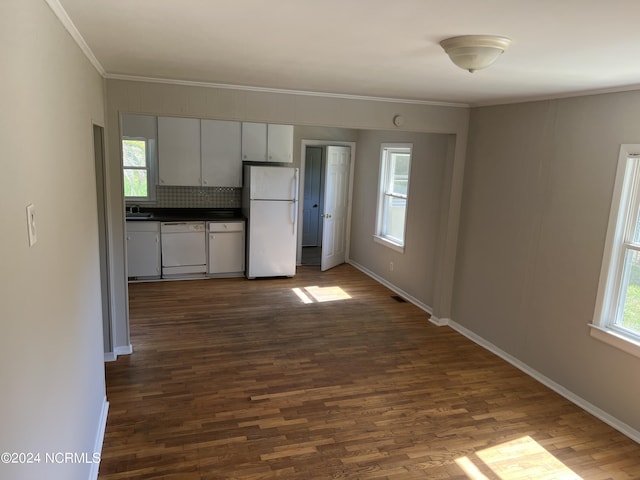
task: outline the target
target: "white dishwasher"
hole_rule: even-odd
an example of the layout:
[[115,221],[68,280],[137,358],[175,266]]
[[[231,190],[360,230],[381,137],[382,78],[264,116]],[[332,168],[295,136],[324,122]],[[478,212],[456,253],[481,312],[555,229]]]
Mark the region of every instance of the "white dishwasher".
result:
[[161,222],[162,277],[183,276],[204,276],[206,272],[206,235],[204,222]]
[[229,277],[236,276],[240,277],[244,275],[245,266],[245,244],[244,221],[229,221],[227,222],[208,222],[208,232],[209,276]]

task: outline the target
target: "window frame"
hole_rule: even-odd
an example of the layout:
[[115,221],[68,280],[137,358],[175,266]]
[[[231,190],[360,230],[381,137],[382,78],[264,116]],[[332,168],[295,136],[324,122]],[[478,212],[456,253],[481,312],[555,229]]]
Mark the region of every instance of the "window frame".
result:
[[[155,175],[155,171],[153,159],[154,155],[152,151],[154,147],[154,140],[145,137],[137,136],[126,136],[122,135],[120,140],[122,173],[123,177],[123,195],[126,203],[149,203],[155,201]],[[124,186],[125,170],[143,170],[147,172],[147,196],[142,197],[136,196],[128,196],[124,194]],[[145,142],[145,167],[140,167],[124,166],[124,140],[143,141]]]
[[[411,167],[413,152],[413,143],[382,143],[380,149],[379,180],[376,213],[376,228],[374,236],[374,241],[384,245],[403,254],[406,244],[406,233],[409,204],[409,188],[411,176]],[[407,189],[406,194],[389,193],[388,190],[390,180],[391,154],[394,153],[409,154],[409,166],[407,176]],[[386,207],[388,198],[402,198],[406,201],[404,216],[402,239],[398,239],[386,233],[388,213]]]
[[589,327],[591,336],[635,356],[640,358],[640,332],[635,332],[618,325],[623,309],[621,299],[626,292],[625,269],[627,262],[625,258],[629,250],[640,251],[640,241],[632,242],[634,228],[639,221],[640,207],[640,144],[623,144],[620,149],[610,213],[593,320]]

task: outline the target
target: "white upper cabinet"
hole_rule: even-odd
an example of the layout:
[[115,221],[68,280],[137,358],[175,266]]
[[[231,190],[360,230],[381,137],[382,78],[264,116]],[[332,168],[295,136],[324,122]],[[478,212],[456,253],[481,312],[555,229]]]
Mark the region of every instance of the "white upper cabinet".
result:
[[265,162],[278,162],[291,163],[293,160],[293,125],[286,125],[242,122],[242,161]]
[[293,159],[293,125],[285,125],[174,117],[157,117],[158,157],[158,184],[169,186],[193,186],[226,187],[238,188],[242,186],[242,161],[291,163]]
[[200,120],[191,118],[158,117],[158,147],[159,185],[170,185],[197,186],[201,185],[201,167]]
[[241,132],[241,123],[233,121],[208,120],[204,119],[201,122],[201,152],[202,186],[238,187],[242,186]]
[[262,162],[267,161],[267,125],[263,123],[242,122],[242,161],[251,161]]
[[122,114],[122,137],[156,139],[157,137],[157,117],[155,116],[132,114]]
[[268,124],[267,129],[267,160],[270,162],[282,162],[289,163],[293,162],[293,125]]

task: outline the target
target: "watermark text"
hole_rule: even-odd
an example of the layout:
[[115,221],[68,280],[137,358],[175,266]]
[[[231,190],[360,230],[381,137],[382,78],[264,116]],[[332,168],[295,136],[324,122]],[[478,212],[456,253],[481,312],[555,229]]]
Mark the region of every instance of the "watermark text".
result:
[[87,452],[47,452],[43,453],[37,452],[3,452],[0,456],[0,463],[5,464],[38,464],[42,463],[53,464],[91,464],[100,462],[100,452],[95,452],[91,453]]

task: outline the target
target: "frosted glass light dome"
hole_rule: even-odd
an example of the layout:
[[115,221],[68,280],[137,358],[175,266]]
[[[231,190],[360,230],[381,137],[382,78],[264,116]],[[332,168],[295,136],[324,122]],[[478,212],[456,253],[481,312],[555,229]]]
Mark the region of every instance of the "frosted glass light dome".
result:
[[466,35],[445,39],[439,43],[449,56],[454,64],[472,73],[476,70],[485,68],[493,64],[497,59],[511,44],[511,40],[506,37],[487,35]]

